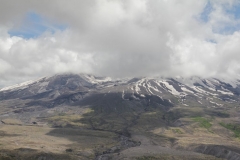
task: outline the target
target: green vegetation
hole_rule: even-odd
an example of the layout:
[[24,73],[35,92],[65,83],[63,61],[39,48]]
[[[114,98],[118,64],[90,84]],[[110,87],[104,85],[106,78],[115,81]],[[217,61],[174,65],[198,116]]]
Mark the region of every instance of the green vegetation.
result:
[[194,117],[193,119],[194,121],[199,123],[200,127],[202,127],[208,129],[212,126],[212,125],[209,120],[206,119],[202,117]]
[[204,108],[196,107],[192,107],[182,106],[180,107],[172,108],[171,111],[167,112],[166,115],[166,119],[168,119],[173,122],[174,121],[180,118],[185,117],[200,117],[204,115],[205,113],[203,109]]
[[[51,127],[82,127],[86,126],[86,125],[80,122],[83,117],[82,115],[72,114],[62,113],[58,113],[60,114],[50,117],[49,116],[46,120],[53,126]],[[89,108],[86,108],[83,112],[83,114],[88,114],[94,111]]]
[[63,115],[61,116],[55,116],[48,118],[48,122],[54,126],[55,127],[61,127],[74,126],[81,127],[79,126],[83,126],[85,125],[79,122],[79,120],[83,117],[79,115]]
[[240,138],[240,126],[235,124],[229,124],[231,123],[226,124],[222,122],[218,124],[220,124],[220,125],[234,132],[235,136],[235,137]]

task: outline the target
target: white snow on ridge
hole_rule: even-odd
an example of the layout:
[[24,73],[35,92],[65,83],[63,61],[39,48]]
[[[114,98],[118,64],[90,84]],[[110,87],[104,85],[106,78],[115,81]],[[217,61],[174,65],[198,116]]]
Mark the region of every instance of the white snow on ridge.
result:
[[[45,89],[47,88],[42,87],[36,92],[38,93],[42,93],[48,90]],[[33,92],[32,91],[32,93],[33,93]]]
[[220,94],[231,95],[235,95],[233,93],[220,90],[218,90],[216,91],[222,93]]
[[149,90],[148,85],[146,81],[145,79],[145,81],[142,86],[143,86],[149,95],[154,94]]
[[152,89],[157,92],[162,93],[162,92],[157,89],[157,88],[151,85],[152,84],[148,82],[147,85],[149,89],[149,92],[151,88]]
[[161,88],[162,88],[167,91],[164,87],[161,86],[163,85],[159,84],[161,83],[155,80],[153,81]]
[[23,89],[27,87],[27,85],[29,85],[35,82],[36,81],[28,81],[26,82],[14,85],[7,87],[5,87],[1,89],[0,90],[1,91],[11,90],[16,89]]
[[133,86],[129,88],[132,89],[130,90],[134,91]]
[[230,101],[234,102],[238,102],[237,101],[229,98],[225,98],[225,100],[228,100],[228,103]]
[[197,101],[201,104],[203,103],[201,101]]
[[92,75],[83,74],[85,75],[83,76],[87,79],[86,80],[94,84],[96,84],[106,82],[112,81],[113,80],[109,77],[105,77],[102,79],[97,79]]
[[198,92],[204,94],[210,95],[214,95],[213,96],[218,94],[211,93],[206,91],[199,87],[195,86],[194,86],[190,88],[194,89],[197,93]]
[[175,88],[166,81],[161,81],[161,83],[162,83],[170,90],[170,94],[171,92],[174,96],[175,95],[179,96],[180,94]]
[[[141,89],[140,87],[146,88],[145,89],[147,93],[147,94],[151,95],[155,95],[162,99],[163,99],[162,97],[157,94],[153,93],[153,91],[154,91],[158,93],[163,93],[156,87],[152,86],[150,82],[149,83],[148,79],[144,78],[140,80],[136,82],[136,83],[133,89],[135,88],[135,92],[141,96],[142,97],[145,95],[141,94]],[[162,88],[163,88],[159,82],[155,81],[154,82]],[[163,89],[167,91],[165,88]]]
[[[156,94],[153,94],[151,91],[152,88],[155,92],[162,93],[159,89],[158,91],[158,89],[155,85],[155,87],[150,84],[152,83],[147,82],[147,85],[149,90],[152,94],[157,96],[162,100],[164,99],[160,96]],[[154,81],[159,87],[164,88],[160,85],[161,84],[156,81]]]
[[198,93],[194,94],[198,97],[202,97],[204,95],[199,93]]
[[132,97],[137,100],[141,100],[133,94]]
[[215,85],[209,80],[207,79],[205,80],[208,85],[209,87],[210,85],[210,87],[215,89]]
[[44,78],[39,78],[41,79],[27,81],[22,83],[13,85],[11,86],[5,87],[1,89],[0,88],[0,92],[3,91],[11,90],[24,89],[28,87],[30,85],[34,83],[38,82],[43,79],[47,77],[42,77]]
[[194,92],[184,87],[181,87],[181,88],[184,92],[188,92],[194,94]]
[[219,80],[212,78],[211,79],[211,80],[218,84],[220,84]]
[[223,104],[219,104],[215,102],[211,101],[209,101],[209,102],[218,106],[223,106]]
[[115,86],[113,85],[115,84],[111,84],[104,86],[107,88]]
[[141,85],[144,81],[146,79],[142,79],[142,80],[137,81],[135,86],[135,90],[138,95],[140,91],[141,91],[139,86],[141,86]]
[[125,100],[127,100],[123,97],[125,96],[124,89],[122,92],[122,99]]
[[50,83],[48,82],[42,82],[44,83],[40,83],[39,86],[44,87],[48,85]]
[[201,78],[196,76],[193,76],[189,78],[174,78],[175,80],[190,87],[193,87],[195,82],[196,83],[197,83],[205,87],[208,87],[203,83]]
[[138,84],[135,85],[135,90],[138,95],[140,91],[140,87],[139,89]]
[[217,90],[214,88],[208,87],[208,89],[215,92]]
[[[218,78],[219,80],[225,83],[229,84],[234,88],[236,88],[239,84],[240,86],[240,82],[236,79],[232,80],[234,79],[221,78]],[[239,78],[239,77],[238,76],[238,78]]]
[[146,89],[149,94],[152,95],[150,94],[154,95],[148,86]]

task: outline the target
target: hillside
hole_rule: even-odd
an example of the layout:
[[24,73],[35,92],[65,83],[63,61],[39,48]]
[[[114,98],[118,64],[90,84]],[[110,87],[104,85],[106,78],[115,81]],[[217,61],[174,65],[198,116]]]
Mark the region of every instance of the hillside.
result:
[[200,77],[180,78],[167,78],[161,77],[155,78],[145,77],[115,80],[108,77],[101,77],[85,74],[63,74],[50,77],[44,77],[35,81],[30,81],[20,84],[0,89],[0,136],[0,159],[45,159],[95,159],[99,160],[116,159],[152,160],[159,159],[197,159],[201,160],[220,159],[236,160],[240,158],[240,123],[239,119],[240,81],[236,80],[227,81],[222,79],[212,78],[205,79]]

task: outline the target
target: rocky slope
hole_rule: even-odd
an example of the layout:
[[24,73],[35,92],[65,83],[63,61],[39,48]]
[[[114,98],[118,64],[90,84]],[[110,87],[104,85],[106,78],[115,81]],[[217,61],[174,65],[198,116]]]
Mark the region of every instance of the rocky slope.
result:
[[[147,78],[149,77],[122,79],[114,80],[108,77],[101,77],[85,74],[64,74],[43,78],[0,89],[0,118],[2,122],[0,130],[6,135],[13,132],[7,129],[14,127],[20,129],[26,127],[49,129],[48,133],[41,134],[70,141],[68,145],[63,145],[62,149],[51,148],[51,151],[34,145],[30,147],[42,153],[49,152],[53,154],[65,154],[73,159],[122,159],[127,158],[132,159],[165,158],[156,153],[162,153],[169,159],[173,158],[185,159],[192,156],[201,159],[215,159],[214,157],[202,155],[207,154],[220,158],[231,159],[240,159],[239,152],[240,145],[239,140],[240,135],[239,120],[240,80],[235,80],[227,81],[222,79],[212,78],[204,79],[199,77],[181,78]],[[15,146],[5,144],[11,152],[20,148],[28,148],[30,142],[36,139],[32,138],[29,140],[22,140],[22,144]],[[24,133],[19,133],[12,137],[7,136],[10,141],[21,139]],[[147,151],[143,148],[152,148],[152,150]],[[89,144],[84,147],[83,143]],[[84,132],[85,134],[78,134]],[[92,141],[94,139],[98,141]]]

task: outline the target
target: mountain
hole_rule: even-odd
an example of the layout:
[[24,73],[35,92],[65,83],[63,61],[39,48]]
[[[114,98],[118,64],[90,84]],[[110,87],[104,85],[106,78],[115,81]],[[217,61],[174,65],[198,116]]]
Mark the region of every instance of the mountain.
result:
[[195,76],[188,78],[169,78],[159,77],[155,78],[145,77],[118,79],[114,79],[86,74],[59,74],[51,77],[47,77],[0,89],[0,134],[2,135],[0,149],[0,158],[11,159],[94,159],[102,160],[111,159],[135,159],[139,160],[152,159],[224,159],[235,160],[240,159],[240,131],[239,120],[240,80],[227,80],[216,78],[203,78]]

